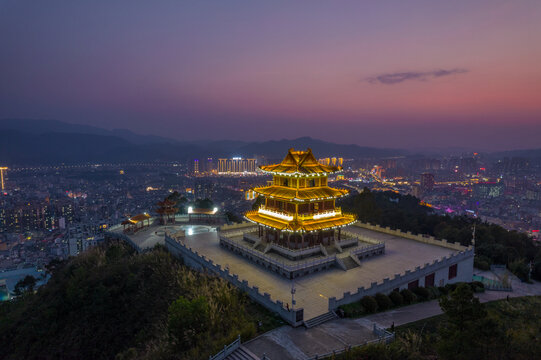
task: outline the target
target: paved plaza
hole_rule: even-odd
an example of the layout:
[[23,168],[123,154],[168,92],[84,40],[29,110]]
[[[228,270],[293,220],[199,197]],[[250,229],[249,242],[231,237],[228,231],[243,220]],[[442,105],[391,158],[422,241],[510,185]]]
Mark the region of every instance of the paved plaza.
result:
[[[143,228],[133,234],[126,234],[132,241],[138,245],[141,249],[152,248],[157,244],[165,245],[165,233],[173,234],[182,231],[188,236],[195,235],[201,233],[216,232],[215,228],[203,225],[192,225],[185,223],[175,223],[177,224],[161,225],[153,225],[149,227]],[[123,234],[123,230],[122,226],[118,226],[110,230],[111,232],[116,233]]]
[[[457,251],[439,246],[431,245],[370,230],[351,226],[348,231],[385,242],[387,252],[383,255],[373,257],[362,260],[362,266],[345,271],[336,268],[314,273],[295,279],[294,284],[296,291],[295,298],[297,307],[304,308],[304,319],[307,320],[328,312],[328,297],[334,297],[341,298],[345,291],[356,292],[360,286],[369,287],[372,282],[380,282],[385,278],[391,278],[398,274],[457,252]],[[274,301],[279,300],[291,307],[291,293],[292,281],[251,262],[247,259],[222,248],[219,244],[218,234],[214,231],[187,236],[181,240],[195,251],[223,267],[227,267],[231,273],[238,275],[241,280],[247,280],[251,286],[257,286],[261,293],[268,292]]]

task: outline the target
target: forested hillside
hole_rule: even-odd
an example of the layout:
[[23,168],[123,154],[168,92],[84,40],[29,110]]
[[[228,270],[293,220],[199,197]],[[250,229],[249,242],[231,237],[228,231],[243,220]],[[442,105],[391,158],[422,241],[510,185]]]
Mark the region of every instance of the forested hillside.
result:
[[9,359],[205,359],[241,334],[243,341],[282,322],[221,279],[188,269],[161,247],[144,254],[136,254],[124,244],[109,244],[91,250],[66,262],[54,264],[52,279],[35,293],[27,292],[14,301],[0,303],[0,359]]

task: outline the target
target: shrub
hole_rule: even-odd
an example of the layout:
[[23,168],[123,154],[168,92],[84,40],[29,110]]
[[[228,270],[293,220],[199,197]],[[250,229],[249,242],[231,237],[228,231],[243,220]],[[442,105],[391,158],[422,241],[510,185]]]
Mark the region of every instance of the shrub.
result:
[[366,296],[362,298],[360,302],[364,309],[367,313],[372,313],[376,312],[378,308],[378,304],[376,300],[371,296]]
[[389,297],[395,306],[401,306],[404,302],[402,295],[397,291],[394,291],[390,293]]
[[400,292],[400,293],[402,296],[405,305],[406,304],[410,304],[414,303],[417,299],[417,297],[413,292],[408,289],[405,289]]
[[439,287],[438,288],[439,292],[443,295],[447,295],[448,293],[449,292],[447,287],[441,286]]
[[478,281],[474,281],[470,284],[473,285],[475,287],[483,288],[484,290],[484,284],[482,282]]
[[413,289],[413,292],[418,296],[419,300],[423,301],[431,299],[430,298],[430,293],[428,289],[423,287],[418,287]]
[[510,265],[508,265],[510,271],[518,277],[522,282],[528,281],[529,275],[529,267],[527,263],[526,263],[524,259],[518,259],[508,264]]
[[360,302],[354,302],[354,303],[343,305],[339,307],[344,312],[344,316],[347,317],[356,317],[360,316],[364,313],[364,309]]
[[181,296],[169,306],[169,314],[168,325],[169,333],[174,340],[179,349],[185,350],[197,343],[201,338],[201,334],[206,331],[210,323],[209,306],[207,300],[203,295],[191,301]]
[[458,284],[459,283],[453,283],[451,284],[446,284],[445,287],[446,288],[448,293],[449,293],[455,290]]
[[474,267],[481,270],[490,270],[490,259],[484,256],[476,256],[474,259]]
[[381,293],[376,293],[375,297],[379,311],[384,311],[393,307],[393,303],[390,298],[386,295]]
[[427,289],[430,293],[430,297],[434,299],[439,298],[442,294],[439,289],[440,288],[435,287],[431,286],[433,287],[428,287]]

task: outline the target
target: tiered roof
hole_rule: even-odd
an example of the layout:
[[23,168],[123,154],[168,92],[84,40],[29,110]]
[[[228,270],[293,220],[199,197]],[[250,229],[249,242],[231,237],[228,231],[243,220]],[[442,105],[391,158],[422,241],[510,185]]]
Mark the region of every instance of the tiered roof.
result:
[[296,176],[324,175],[333,173],[341,170],[341,167],[324,165],[319,163],[312,153],[312,151],[309,147],[306,151],[295,151],[292,147],[282,162],[278,164],[260,166],[261,171],[277,174]]
[[348,225],[356,221],[355,215],[351,214],[343,213],[339,215],[323,219],[315,220],[307,220],[301,221],[295,220],[289,221],[263,214],[256,210],[247,212],[245,216],[248,220],[282,231],[303,232],[307,232],[320,230],[340,227]]
[[309,200],[323,200],[341,197],[346,195],[350,192],[345,189],[339,189],[326,186],[296,189],[288,187],[272,185],[273,186],[260,187],[254,188],[253,191],[262,195],[287,200],[300,200],[304,201]]
[[178,208],[175,207],[176,203],[175,201],[172,201],[168,199],[163,200],[165,201],[160,201],[155,204],[159,207],[155,211],[159,214],[176,214],[177,211],[178,213]]

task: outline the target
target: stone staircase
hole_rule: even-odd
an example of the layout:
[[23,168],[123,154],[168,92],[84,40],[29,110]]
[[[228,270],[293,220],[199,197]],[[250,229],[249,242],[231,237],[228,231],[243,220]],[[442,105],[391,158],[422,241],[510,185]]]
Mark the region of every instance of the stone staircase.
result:
[[262,360],[245,347],[241,345],[232,353],[228,355],[225,359],[226,360]]
[[345,268],[346,271],[354,268],[359,266],[359,263],[354,260],[351,256],[346,256],[348,257],[344,257],[341,259],[343,264],[344,264]]
[[326,313],[313,318],[303,322],[306,328],[310,328],[314,327],[323,323],[337,318],[337,315],[332,311],[330,311]]
[[320,250],[323,254],[324,256],[328,256],[328,253],[326,248],[321,243],[320,245]]

